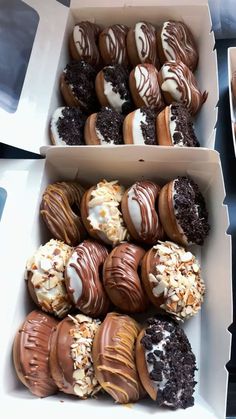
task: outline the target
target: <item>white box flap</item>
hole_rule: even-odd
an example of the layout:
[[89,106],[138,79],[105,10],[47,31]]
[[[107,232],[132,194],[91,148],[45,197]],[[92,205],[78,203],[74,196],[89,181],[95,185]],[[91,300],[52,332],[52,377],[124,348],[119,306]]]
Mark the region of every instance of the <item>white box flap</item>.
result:
[[236,98],[233,97],[232,88],[232,83],[231,85],[232,77],[233,74],[236,70],[236,47],[229,47],[227,56],[228,62],[228,81],[229,93],[230,111],[231,121],[232,133],[233,143],[235,155],[236,157]]

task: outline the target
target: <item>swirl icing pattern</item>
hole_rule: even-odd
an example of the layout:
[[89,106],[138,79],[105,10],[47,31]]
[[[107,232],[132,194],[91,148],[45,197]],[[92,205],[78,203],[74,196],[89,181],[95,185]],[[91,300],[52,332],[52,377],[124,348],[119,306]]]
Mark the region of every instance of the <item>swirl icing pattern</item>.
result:
[[159,77],[161,89],[167,103],[170,104],[175,101],[180,102],[188,109],[191,114],[196,114],[206,100],[208,95],[208,94],[205,90],[202,94],[198,89],[196,80],[193,74],[185,64],[179,61],[169,61],[164,64],[161,69],[159,73]]
[[163,52],[165,57],[165,61],[175,60],[179,60],[181,61],[190,68],[193,72],[197,66],[198,60],[198,54],[196,45],[192,35],[188,27],[182,22],[167,21],[163,25],[161,33],[161,44]]
[[152,24],[145,22],[138,22],[135,26],[134,33],[135,31],[135,37],[137,52],[141,63],[150,63],[157,66],[157,53],[156,32],[154,27]]
[[100,30],[99,26],[90,22],[86,21],[75,25],[73,32],[73,40],[77,51],[80,58],[92,65],[98,65],[100,58],[99,51],[96,43]]
[[99,269],[103,264],[108,254],[107,249],[103,245],[91,240],[86,240],[78,246],[77,246],[68,262],[66,269],[66,284],[69,295],[77,308],[85,314],[92,316],[98,316],[106,313],[109,306],[109,302],[99,277]]
[[[117,64],[126,65],[128,64],[128,60],[126,46],[126,36],[128,31],[128,27],[124,25],[119,24],[115,24],[107,28],[100,34],[99,39],[99,45],[101,54],[105,64],[107,65],[112,64]],[[105,47],[105,52],[104,50]]]
[[158,80],[158,72],[156,68],[151,64],[140,64],[135,67],[134,72],[134,76],[138,95],[141,97],[145,105],[150,108],[158,110],[162,109],[164,105],[159,85]]

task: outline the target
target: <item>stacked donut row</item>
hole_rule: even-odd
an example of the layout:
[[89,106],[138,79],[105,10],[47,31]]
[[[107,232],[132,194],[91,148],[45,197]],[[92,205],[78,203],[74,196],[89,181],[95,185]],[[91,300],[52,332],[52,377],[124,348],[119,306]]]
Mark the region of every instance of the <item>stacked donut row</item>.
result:
[[[156,48],[156,43],[153,47],[155,36],[153,25],[146,22],[138,22],[134,29],[125,32],[122,25],[113,25],[100,34],[102,40],[100,44],[109,49],[110,41],[114,43],[109,55],[107,49],[104,54],[110,58],[104,61],[102,65],[107,64],[101,69],[94,64],[95,58],[100,56],[96,53],[93,57],[96,45],[95,39],[99,33],[97,25],[87,22],[82,22],[75,26],[70,41],[70,50],[74,59],[78,60],[67,64],[60,78],[60,89],[67,107],[58,108],[54,113],[51,122],[51,140],[53,144],[79,145],[84,144],[94,144],[94,131],[96,131],[96,144],[119,144],[116,135],[117,125],[112,125],[113,118],[121,125],[122,116],[132,112],[137,108],[147,108],[147,111],[154,110],[156,114],[163,110],[165,106],[180,103],[184,109],[180,113],[184,115],[189,113],[193,115],[197,113],[207,98],[207,92],[201,93],[197,86],[196,80],[191,70],[195,69],[198,61],[198,54],[193,47],[194,43],[192,35],[184,23],[170,21],[163,24],[160,37],[162,40],[161,57],[162,66],[158,72],[153,52]],[[130,71],[125,59],[112,59],[113,53],[115,57],[126,56],[125,41],[120,42],[120,30],[127,40],[127,45],[132,44],[131,53],[136,57],[133,61],[135,67]],[[140,112],[136,112],[136,121],[141,132],[143,123],[148,125],[148,117]],[[107,112],[105,122],[102,124],[98,116],[100,107],[111,107],[110,119]],[[133,137],[127,130],[124,139],[124,143],[133,143],[138,134],[136,126],[133,131]],[[185,130],[182,123],[172,123],[172,130],[180,130],[182,137],[185,137]],[[88,128],[92,120],[93,134],[90,129],[85,130],[86,138],[84,138],[83,131],[85,120],[90,115],[92,116],[87,123]],[[177,142],[172,140],[171,144],[181,146],[185,145],[195,146],[194,142],[182,141]],[[105,124],[109,126],[108,133],[101,132],[101,127]],[[167,109],[165,117],[169,124],[172,120]],[[158,144],[167,145],[160,134]],[[125,54],[115,53],[116,48],[120,50]],[[150,144],[142,139],[141,143]],[[137,54],[136,48],[142,48]],[[152,135],[154,145],[156,137]],[[184,126],[188,125],[185,118]],[[143,57],[138,61],[137,56]],[[129,119],[129,126],[133,125]],[[175,137],[179,136],[178,132]]]
[[102,323],[97,319],[93,319],[82,314],[71,315],[59,322],[42,312],[34,310],[26,318],[16,335],[13,347],[13,357],[15,369],[20,380],[35,395],[39,397],[46,397],[59,391],[76,396],[82,400],[98,394],[101,390],[107,393],[118,403],[124,403],[135,402],[143,398],[148,394],[156,402],[157,406],[166,406],[173,409],[186,408],[194,404],[193,394],[195,385],[194,375],[196,368],[196,361],[189,342],[183,330],[171,318],[154,317],[149,319],[143,328],[131,317],[113,312],[109,313]]

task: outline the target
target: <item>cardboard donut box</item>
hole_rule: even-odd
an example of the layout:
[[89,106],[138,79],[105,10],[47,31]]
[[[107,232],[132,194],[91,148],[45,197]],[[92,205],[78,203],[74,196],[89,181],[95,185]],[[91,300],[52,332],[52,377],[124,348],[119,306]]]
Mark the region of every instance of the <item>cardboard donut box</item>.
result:
[[232,77],[233,75],[236,71],[236,47],[231,47],[229,48],[228,49],[228,81],[229,91],[230,111],[231,119],[232,133],[234,149],[235,154],[236,156],[236,99],[233,95],[232,86]]
[[[45,158],[32,160],[1,160],[0,175],[2,217],[0,223],[3,293],[0,309],[2,321],[0,369],[0,389],[1,411],[9,418],[24,409],[24,417],[42,417],[50,414],[57,418],[63,418],[70,415],[84,417],[108,418],[112,417],[136,418],[202,418],[225,418],[228,376],[226,366],[230,358],[231,336],[228,329],[232,321],[231,259],[231,239],[227,232],[229,221],[227,208],[224,204],[225,192],[219,153],[214,150],[218,95],[216,56],[208,6],[205,1],[183,0],[131,1],[89,1],[85,3],[75,0],[67,7],[53,0],[42,2],[38,0],[27,0],[28,4],[38,12],[40,20],[18,108],[15,114],[4,114],[0,130],[7,143],[27,150],[41,153]],[[198,183],[206,199],[211,227],[210,233],[203,247],[193,246],[191,250],[200,260],[206,287],[205,301],[199,314],[183,324],[196,357],[198,369],[196,376],[195,405],[188,409],[175,411],[157,408],[154,402],[147,399],[128,406],[116,405],[110,397],[101,396],[83,401],[60,393],[45,399],[37,399],[17,380],[12,362],[12,344],[15,333],[27,314],[33,309],[24,281],[25,261],[39,245],[46,243],[50,236],[39,215],[39,209],[42,193],[48,184],[56,181],[78,179],[83,185],[93,185],[102,178],[109,180],[117,179],[127,187],[139,179],[151,179],[162,185],[179,175],[187,175]],[[59,89],[59,75],[69,60],[68,49],[68,38],[75,23],[84,20],[96,22],[103,27],[116,23],[123,23],[131,26],[141,19],[152,22],[156,27],[168,19],[181,20],[191,28],[199,49],[199,63],[196,75],[200,89],[210,92],[207,101],[195,119],[196,132],[202,147],[185,149],[170,147],[130,145],[118,146],[92,146],[56,147],[49,144],[48,125],[53,111],[63,104]],[[17,135],[24,126],[25,137]],[[39,76],[39,81],[33,83],[36,72]]]

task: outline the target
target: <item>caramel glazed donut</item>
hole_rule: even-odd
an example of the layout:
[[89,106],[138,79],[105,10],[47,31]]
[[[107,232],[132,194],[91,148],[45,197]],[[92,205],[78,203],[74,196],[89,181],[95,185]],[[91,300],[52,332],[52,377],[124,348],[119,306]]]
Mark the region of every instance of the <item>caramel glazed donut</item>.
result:
[[[55,239],[64,241],[67,245],[75,246],[84,239],[87,235],[80,216],[80,205],[84,189],[76,182],[69,181],[65,182],[58,182],[48,185],[45,191],[44,191],[40,208],[40,212],[49,230]],[[78,214],[73,211],[75,206],[77,208]]]
[[102,267],[105,260],[108,254],[108,252],[104,245],[101,244],[92,240],[86,240],[75,248],[67,264],[65,272],[65,280],[68,292],[76,308],[77,308],[82,312],[93,317],[104,315],[107,313],[109,306],[109,300],[103,288],[102,283],[99,277],[99,268]]

